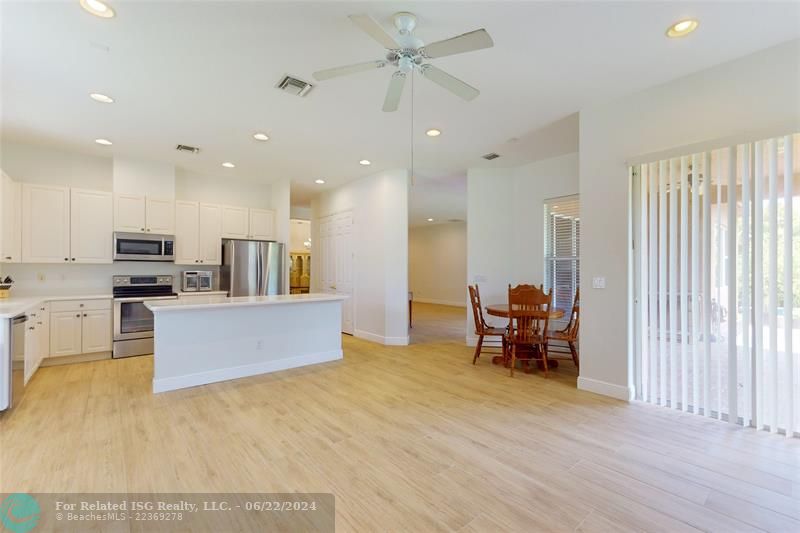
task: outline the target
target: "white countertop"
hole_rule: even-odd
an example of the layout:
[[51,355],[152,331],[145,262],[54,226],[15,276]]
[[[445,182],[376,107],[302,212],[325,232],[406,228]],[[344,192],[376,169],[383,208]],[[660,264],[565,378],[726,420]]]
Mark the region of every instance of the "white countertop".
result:
[[12,318],[25,312],[36,305],[52,301],[77,300],[110,299],[114,297],[110,294],[83,294],[79,295],[69,294],[62,294],[60,295],[47,295],[12,297],[0,299],[0,319],[5,319]]
[[198,297],[187,299],[145,301],[144,305],[154,313],[183,311],[199,309],[223,308],[251,306],[281,305],[344,300],[349,296],[319,293],[261,296],[221,298],[217,297],[204,300]]

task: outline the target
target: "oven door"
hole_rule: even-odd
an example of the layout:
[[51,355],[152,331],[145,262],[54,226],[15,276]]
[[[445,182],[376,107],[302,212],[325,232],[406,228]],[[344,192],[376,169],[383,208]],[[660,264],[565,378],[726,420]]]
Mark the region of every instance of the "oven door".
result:
[[144,304],[145,301],[154,300],[175,299],[174,295],[165,297],[121,298],[114,299],[114,318],[113,322],[114,330],[113,338],[115,341],[137,339],[149,338],[153,337],[154,323],[154,318],[152,313]]

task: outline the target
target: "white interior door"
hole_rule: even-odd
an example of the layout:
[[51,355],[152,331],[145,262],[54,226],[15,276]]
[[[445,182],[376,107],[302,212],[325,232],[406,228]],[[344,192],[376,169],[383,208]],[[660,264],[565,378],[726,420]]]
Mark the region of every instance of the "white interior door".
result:
[[354,274],[353,268],[354,262],[352,227],[352,212],[336,215],[334,223],[334,232],[333,244],[335,261],[334,272],[334,279],[335,293],[349,297],[342,304],[342,331],[352,335],[354,331],[354,307],[353,296]]

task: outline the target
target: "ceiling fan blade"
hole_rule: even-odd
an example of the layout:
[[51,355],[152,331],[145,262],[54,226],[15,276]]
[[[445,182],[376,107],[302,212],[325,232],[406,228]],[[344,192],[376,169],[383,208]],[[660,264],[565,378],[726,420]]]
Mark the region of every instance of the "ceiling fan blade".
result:
[[479,90],[454,77],[440,69],[430,64],[426,64],[419,67],[422,75],[437,84],[465,100],[470,101],[477,97],[480,93]]
[[350,20],[371,37],[387,49],[399,49],[400,47],[396,41],[384,30],[382,26],[371,17],[365,14],[359,15],[349,15]]
[[398,110],[399,103],[403,90],[406,78],[406,74],[400,71],[398,71],[393,74],[387,92],[382,110],[385,112],[392,112]]
[[490,36],[485,29],[480,29],[448,39],[429,44],[423,47],[422,54],[429,58],[436,58],[458,54],[492,47],[494,43]]
[[314,72],[312,75],[317,81],[321,81],[336,77],[347,75],[380,68],[385,67],[388,62],[384,60],[375,60],[377,61],[372,61],[355,64],[327,69]]

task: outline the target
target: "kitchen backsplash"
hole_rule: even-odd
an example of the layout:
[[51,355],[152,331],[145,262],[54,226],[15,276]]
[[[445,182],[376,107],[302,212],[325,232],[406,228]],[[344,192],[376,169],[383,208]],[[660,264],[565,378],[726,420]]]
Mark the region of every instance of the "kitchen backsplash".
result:
[[[118,262],[110,264],[19,264],[7,263],[2,265],[2,276],[11,276],[14,280],[11,296],[25,296],[98,293],[112,293],[112,275],[141,275],[152,274],[161,275],[170,274],[174,276],[174,290],[180,290],[181,274],[184,270],[193,270],[193,266],[159,262]],[[203,270],[214,271],[214,288],[218,287],[218,266],[203,266]]]

